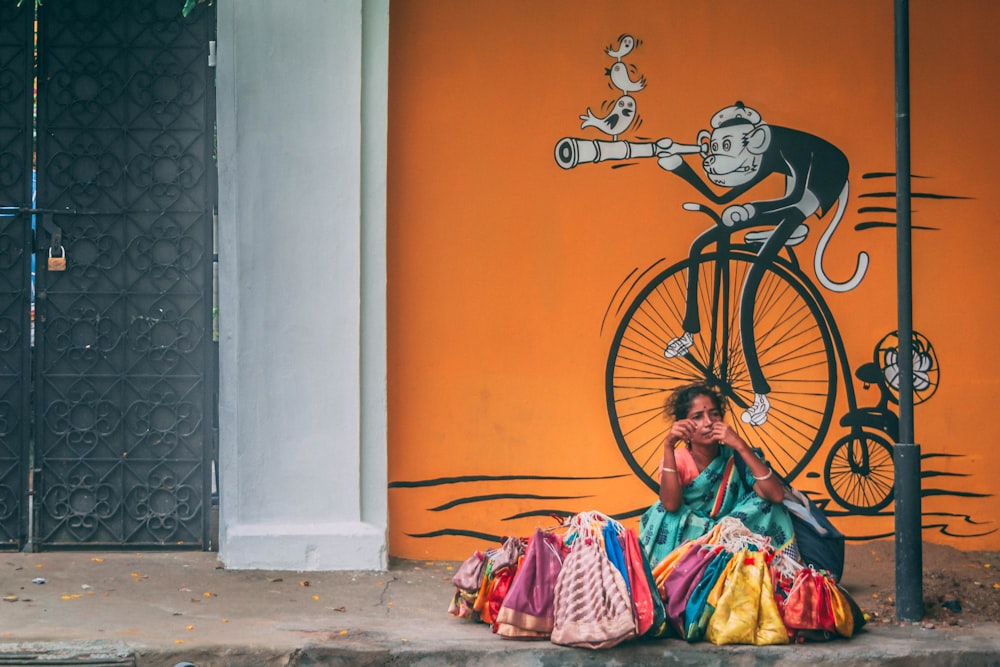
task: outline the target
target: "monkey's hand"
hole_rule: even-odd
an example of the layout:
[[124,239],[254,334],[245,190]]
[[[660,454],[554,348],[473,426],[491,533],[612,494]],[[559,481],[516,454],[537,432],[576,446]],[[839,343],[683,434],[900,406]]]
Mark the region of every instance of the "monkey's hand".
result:
[[723,224],[729,227],[745,222],[752,218],[755,214],[755,210],[752,204],[747,204],[743,205],[733,205],[726,208],[723,212],[722,216]]
[[665,170],[670,171],[676,170],[683,162],[681,156],[670,151],[674,146],[673,140],[669,138],[662,138],[655,142],[655,149],[658,160],[658,165]]
[[684,162],[683,158],[679,155],[671,153],[664,152],[656,154],[658,155],[657,164],[665,170],[672,172],[679,168]]

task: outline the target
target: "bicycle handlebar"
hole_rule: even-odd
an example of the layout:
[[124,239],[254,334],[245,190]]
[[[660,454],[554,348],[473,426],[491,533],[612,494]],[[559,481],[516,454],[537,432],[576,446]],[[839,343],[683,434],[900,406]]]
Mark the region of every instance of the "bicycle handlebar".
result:
[[678,144],[667,138],[652,142],[607,141],[565,137],[557,142],[555,149],[555,157],[557,164],[564,169],[571,169],[583,163],[595,163],[611,160],[627,160],[637,158],[659,157],[666,154],[701,154],[702,150],[701,145]]
[[700,203],[690,202],[685,202],[682,206],[684,210],[695,212],[700,212],[710,217],[719,227],[727,227],[718,213],[713,209]]

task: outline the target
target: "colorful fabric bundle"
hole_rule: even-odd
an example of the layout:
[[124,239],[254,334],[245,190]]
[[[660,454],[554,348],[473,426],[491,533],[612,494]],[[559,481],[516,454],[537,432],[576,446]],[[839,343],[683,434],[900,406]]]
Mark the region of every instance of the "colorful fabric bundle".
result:
[[619,536],[626,532],[620,523],[596,511],[576,514],[567,521],[568,531],[564,541],[570,548],[557,581],[554,601],[555,617],[550,641],[558,644],[596,649],[614,646],[637,635],[637,622],[630,590],[631,583],[627,582],[628,568]]
[[[774,548],[770,538],[754,532],[735,517],[722,517],[707,533],[682,543],[652,567],[635,532],[603,514],[594,511],[577,514],[551,530],[537,529],[529,541],[508,537],[501,548],[471,555],[451,579],[457,590],[448,611],[455,615],[490,624],[494,632],[505,638],[550,639],[554,644],[595,649],[608,648],[633,638],[679,637],[691,642],[704,639],[714,643],[769,645],[853,636],[865,622],[859,606],[829,571],[803,566],[791,550]],[[562,538],[553,531],[565,528]]]
[[691,594],[699,583],[706,569],[724,548],[707,545],[695,545],[686,551],[665,579],[661,591],[667,615],[673,629],[679,637],[686,638],[686,610]]
[[685,541],[664,557],[652,570],[660,595],[664,597],[664,584],[667,578],[678,564],[681,558],[691,549],[699,545],[714,545],[719,543],[719,535],[726,522],[720,522],[705,534],[695,539]]
[[863,613],[849,593],[838,584],[832,573],[805,566],[796,572],[785,597],[779,596],[781,614],[792,640],[799,643],[806,641],[825,640],[838,636],[850,638],[865,624]]
[[666,636],[669,630],[664,607],[655,583],[650,566],[643,553],[635,532],[629,528],[622,536],[626,563],[628,570],[628,579],[631,583],[631,596],[636,623],[636,631],[638,635],[653,638]]
[[483,574],[486,566],[486,555],[477,549],[470,557],[465,560],[451,580],[456,589],[449,608],[449,613],[456,616],[473,620],[478,620],[478,614],[474,611],[473,607],[482,585]]
[[502,637],[528,639],[545,639],[551,634],[554,621],[554,600],[556,584],[563,560],[563,547],[561,537],[537,528],[527,547],[525,554],[505,595],[494,624],[494,631]]
[[[524,553],[524,544],[518,537],[508,537],[501,548],[487,552],[480,580],[480,587],[473,601],[471,618],[492,625],[513,576]],[[465,562],[475,558],[475,554]]]
[[720,595],[706,627],[705,638],[715,644],[743,644],[766,645],[789,643],[789,636],[773,593],[773,587],[765,553],[744,549],[732,556],[731,567],[721,585]]
[[554,624],[551,639],[552,643],[595,649],[612,647],[636,635],[631,603],[624,579],[605,554],[603,546],[597,538],[587,537],[575,540],[559,575],[555,593]]
[[[724,549],[720,549],[717,554],[706,567],[701,577],[697,582],[691,592],[685,610],[683,632],[682,637],[691,642],[698,641],[704,638],[709,620],[714,612],[721,590],[720,581],[724,581],[733,555]],[[718,590],[712,598],[711,595],[718,586]]]

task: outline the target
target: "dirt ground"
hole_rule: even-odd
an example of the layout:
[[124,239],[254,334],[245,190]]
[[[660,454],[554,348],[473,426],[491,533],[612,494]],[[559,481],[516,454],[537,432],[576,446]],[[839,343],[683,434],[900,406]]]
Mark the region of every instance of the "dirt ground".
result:
[[[924,617],[923,623],[929,627],[974,625],[984,623],[1000,623],[1000,551],[962,551],[946,546],[924,543],[922,550]],[[881,540],[867,543],[848,544],[846,548],[845,569],[842,582],[869,617],[869,623],[896,623],[895,599],[896,595],[895,546],[894,540]]]

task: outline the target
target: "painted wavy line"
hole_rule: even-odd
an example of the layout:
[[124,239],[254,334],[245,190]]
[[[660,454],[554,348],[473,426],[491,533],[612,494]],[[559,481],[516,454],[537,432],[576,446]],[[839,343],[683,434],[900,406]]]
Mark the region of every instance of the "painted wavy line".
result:
[[[950,195],[926,192],[911,192],[911,198],[945,200],[970,200],[975,198],[966,196]],[[860,198],[896,198],[896,193],[892,191],[862,193],[856,196]]]
[[[574,510],[554,509],[540,509],[520,513],[503,518],[502,521],[508,521],[541,516],[548,517],[554,516],[563,517],[569,517],[579,512]],[[622,521],[639,516],[645,512],[647,508],[644,507],[639,509],[611,515],[608,516],[618,521]]]
[[627,474],[587,477],[565,476],[533,475],[473,475],[436,478],[424,480],[398,481],[388,482],[388,488],[419,488],[471,482],[502,481],[531,480],[552,480],[571,481],[616,479],[628,476]]
[[457,506],[481,502],[487,502],[495,500],[523,499],[542,500],[575,500],[592,497],[588,495],[580,496],[557,496],[530,494],[490,494],[478,496],[471,496],[457,499],[435,507],[429,508],[430,511],[443,511]]
[[983,521],[976,521],[969,515],[964,513],[944,512],[927,512],[922,516],[927,517],[947,517],[961,519],[963,524],[964,523],[977,526],[995,523],[993,520]]
[[984,498],[991,497],[993,494],[957,491],[941,489],[921,490],[921,497],[946,496],[969,498]]
[[922,530],[937,529],[937,532],[943,535],[951,537],[960,538],[982,537],[997,532],[997,528],[977,533],[958,533],[951,530],[953,524],[944,523],[922,524]]
[[[869,172],[862,175],[862,179],[887,178],[895,178],[896,174],[895,172]],[[915,174],[911,174],[911,179],[926,179],[931,177]]]
[[[420,538],[453,537],[471,537],[493,542],[498,542],[502,543],[506,536],[459,528],[446,528],[423,533],[406,533],[407,537]],[[540,515],[550,517],[554,514],[560,516],[569,517],[579,512],[575,510],[539,510]],[[620,521],[634,517],[644,512],[645,508],[640,510],[608,515],[613,519]]]
[[[859,223],[854,226],[855,231],[861,231],[874,228],[896,228],[898,223],[885,221],[868,221],[866,222]],[[942,228],[929,226],[915,225],[911,225],[911,229],[915,230],[940,231]]]
[[503,543],[503,537],[496,535],[479,531],[456,529],[443,529],[424,533],[406,533],[407,536],[415,538],[459,537],[468,537],[493,542]]
[[971,475],[967,473],[948,472],[938,471],[925,471],[921,473],[921,478],[942,477],[970,477]]

